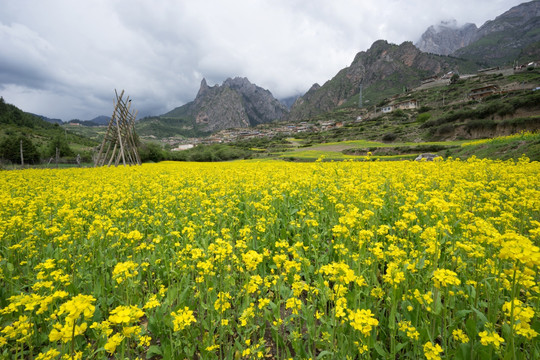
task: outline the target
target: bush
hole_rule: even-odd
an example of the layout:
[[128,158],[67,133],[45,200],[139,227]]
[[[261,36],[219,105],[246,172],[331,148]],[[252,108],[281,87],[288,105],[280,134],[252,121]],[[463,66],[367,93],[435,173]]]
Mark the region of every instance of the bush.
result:
[[61,157],[74,156],[75,154],[71,148],[70,148],[65,136],[59,135],[52,139],[47,148],[46,153],[47,156],[54,157],[56,156],[56,149],[59,149],[59,156]]
[[144,143],[139,149],[139,154],[142,162],[146,162],[150,161],[157,162],[165,160],[165,154],[160,145],[153,143]]
[[436,129],[436,133],[439,135],[444,135],[452,133],[454,130],[454,126],[451,124],[446,124],[441,126]]
[[392,116],[395,118],[404,117],[406,116],[405,112],[401,109],[398,109],[392,112]]
[[385,142],[390,142],[394,141],[397,137],[397,135],[396,134],[391,132],[392,133],[387,133],[383,135],[382,140]]
[[488,119],[481,119],[479,120],[471,121],[466,124],[465,126],[465,130],[470,131],[470,130],[483,129],[491,129],[496,128],[497,124],[495,121]]
[[167,158],[171,160],[182,161],[209,162],[228,161],[238,159],[246,159],[251,158],[253,152],[248,150],[235,147],[228,145],[219,144],[205,145],[201,144],[192,149],[168,153]]
[[511,104],[505,103],[503,105],[502,103],[497,113],[498,115],[503,116],[508,115],[512,115],[515,111],[514,107]]
[[429,113],[420,113],[422,114],[418,114],[417,118],[417,122],[421,123],[425,123],[427,121],[431,118],[431,114]]
[[11,137],[5,138],[0,144],[0,157],[13,163],[21,163],[20,150],[22,141],[24,164],[35,164],[39,163],[40,159],[39,153],[34,145],[31,140],[22,135],[15,138]]

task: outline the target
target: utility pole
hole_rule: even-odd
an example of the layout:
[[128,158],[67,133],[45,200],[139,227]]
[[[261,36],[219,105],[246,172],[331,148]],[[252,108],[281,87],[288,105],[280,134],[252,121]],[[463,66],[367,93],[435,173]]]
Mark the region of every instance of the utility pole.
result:
[[21,166],[24,166],[23,148],[23,141],[21,137],[20,142],[20,154],[21,162]]

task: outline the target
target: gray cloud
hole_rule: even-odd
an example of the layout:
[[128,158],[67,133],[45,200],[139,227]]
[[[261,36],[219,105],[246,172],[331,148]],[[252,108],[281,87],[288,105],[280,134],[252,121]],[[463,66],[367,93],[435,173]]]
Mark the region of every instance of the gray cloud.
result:
[[199,1],[175,0],[146,1],[142,0],[95,0],[83,2],[64,0],[0,0],[0,41],[3,49],[0,53],[0,93],[6,100],[28,111],[66,120],[74,118],[87,119],[112,112],[114,89],[125,89],[141,116],[161,114],[194,99],[201,79],[205,77],[210,85],[224,81],[228,77],[245,76],[258,85],[268,89],[278,98],[305,92],[314,82],[323,83],[352,61],[356,53],[367,49],[375,40],[384,39],[398,44],[404,41],[416,41],[427,27],[442,20],[454,18],[460,23],[473,22],[479,26],[521,2],[517,0],[454,0],[411,1],[385,0],[376,1],[332,0],[203,0]]

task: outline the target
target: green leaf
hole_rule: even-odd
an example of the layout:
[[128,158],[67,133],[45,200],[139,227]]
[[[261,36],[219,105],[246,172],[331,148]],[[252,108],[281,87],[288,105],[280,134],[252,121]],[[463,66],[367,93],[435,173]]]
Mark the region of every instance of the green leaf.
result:
[[195,347],[191,347],[186,345],[185,347],[184,345],[184,352],[191,358],[192,358],[195,352]]
[[472,310],[461,310],[456,312],[456,318],[459,319],[465,317],[469,314],[472,313]]
[[471,317],[466,321],[465,326],[466,324],[467,334],[470,336],[468,337],[476,336],[477,332],[477,320],[472,317]]
[[404,348],[406,345],[407,347],[407,343],[398,343],[396,347],[396,352],[398,352]]
[[148,349],[146,354],[146,358],[148,359],[155,355],[159,356],[163,356],[161,348],[157,345],[151,345]]
[[333,358],[334,353],[330,351],[325,350],[320,353],[319,354],[316,359],[322,359],[326,356],[330,356],[330,358]]
[[378,354],[383,357],[387,357],[389,355],[387,351],[379,344],[381,343],[375,342],[374,345],[374,347]]
[[460,352],[456,352],[457,359],[468,359],[469,356],[471,352],[471,347],[470,343],[463,343],[459,345],[459,347],[461,351]]
[[396,306],[392,306],[392,307],[389,319],[389,323],[388,328],[392,330],[396,329],[396,314],[397,308]]
[[473,310],[476,314],[482,325],[488,322],[488,320],[486,316],[481,312],[475,308],[472,308]]
[[440,295],[437,295],[434,303],[433,312],[435,315],[439,315],[440,314],[442,310],[442,306],[441,299]]
[[508,323],[504,323],[502,326],[502,333],[504,338],[506,339],[510,338],[511,334],[511,328],[509,324]]

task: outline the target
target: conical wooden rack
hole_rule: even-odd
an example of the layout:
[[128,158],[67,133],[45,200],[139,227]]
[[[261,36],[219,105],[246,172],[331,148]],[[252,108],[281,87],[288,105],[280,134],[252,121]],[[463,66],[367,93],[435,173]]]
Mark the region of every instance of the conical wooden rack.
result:
[[137,111],[130,113],[131,101],[128,96],[125,101],[122,98],[124,94],[124,89],[119,96],[115,89],[116,100],[113,114],[109,122],[104,138],[94,162],[95,167],[107,165],[108,166],[113,165],[118,166],[121,160],[124,166],[129,165],[141,165],[141,160],[137,148],[135,131],[134,130],[134,123],[137,115]]

